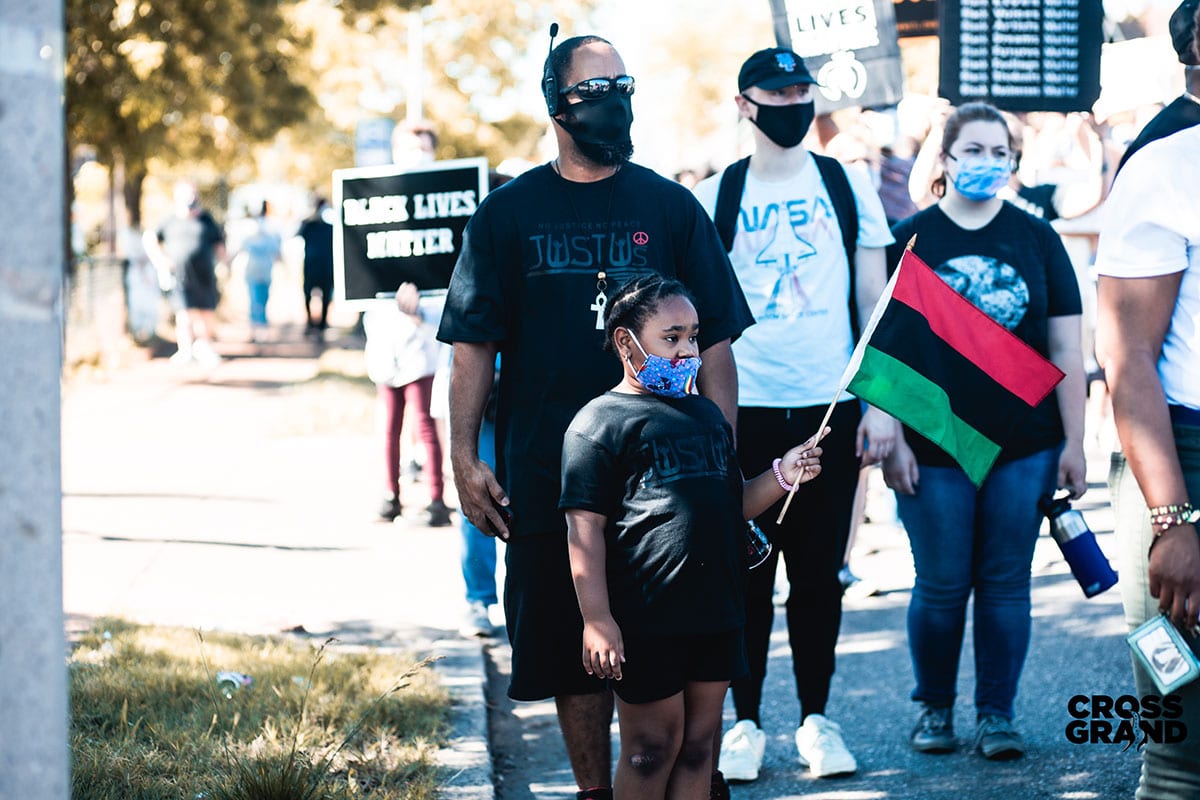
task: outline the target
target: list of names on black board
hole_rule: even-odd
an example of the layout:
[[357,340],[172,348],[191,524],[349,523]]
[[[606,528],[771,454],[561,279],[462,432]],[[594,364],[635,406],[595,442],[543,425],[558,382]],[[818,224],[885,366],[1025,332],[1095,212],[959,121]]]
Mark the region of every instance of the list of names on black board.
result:
[[1099,41],[1092,41],[1100,31],[1092,31],[1094,14],[1085,6],[1095,0],[959,0],[942,4],[942,94],[957,103],[975,99],[990,100],[1003,107],[1053,110],[1057,107],[1078,106],[1086,109],[1095,98],[1092,83],[1098,81]]

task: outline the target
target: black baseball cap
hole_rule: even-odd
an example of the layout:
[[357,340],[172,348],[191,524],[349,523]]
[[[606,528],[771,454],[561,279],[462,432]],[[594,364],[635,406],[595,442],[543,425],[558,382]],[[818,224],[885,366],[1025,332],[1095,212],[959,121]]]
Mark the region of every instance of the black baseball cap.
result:
[[1181,63],[1190,66],[1200,66],[1200,59],[1194,51],[1193,40],[1195,29],[1195,16],[1200,0],[1184,0],[1171,16],[1169,22],[1169,30],[1174,48]]
[[[800,84],[817,84],[799,55],[787,48],[778,47],[760,50],[746,60],[739,71],[738,82],[739,93],[751,87],[757,87],[767,90],[773,90]],[[1200,0],[1189,0],[1189,2],[1200,2]]]

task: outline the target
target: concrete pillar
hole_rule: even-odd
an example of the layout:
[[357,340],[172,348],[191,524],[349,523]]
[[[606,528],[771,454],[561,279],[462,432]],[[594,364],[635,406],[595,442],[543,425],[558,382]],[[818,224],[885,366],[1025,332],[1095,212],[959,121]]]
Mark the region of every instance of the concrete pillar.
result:
[[4,154],[0,161],[0,365],[0,799],[65,800],[69,797],[67,686],[62,612],[60,439],[61,293],[64,259],[63,5],[61,1],[0,0],[0,137]]

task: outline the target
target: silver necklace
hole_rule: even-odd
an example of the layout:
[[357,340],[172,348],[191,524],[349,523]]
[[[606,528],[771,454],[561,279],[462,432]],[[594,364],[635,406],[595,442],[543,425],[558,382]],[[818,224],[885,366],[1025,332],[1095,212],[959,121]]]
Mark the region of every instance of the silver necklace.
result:
[[[596,313],[595,330],[604,330],[604,315],[607,303],[607,276],[605,270],[598,270],[596,277],[596,287],[597,293],[588,310]],[[621,168],[618,164],[611,178],[607,209],[607,220],[606,233],[609,247],[612,247],[612,233],[613,223],[612,210],[616,179]],[[578,223],[582,226],[583,220],[576,207],[569,187],[564,187],[568,203]],[[552,168],[557,175],[564,180],[557,157],[552,163]]]

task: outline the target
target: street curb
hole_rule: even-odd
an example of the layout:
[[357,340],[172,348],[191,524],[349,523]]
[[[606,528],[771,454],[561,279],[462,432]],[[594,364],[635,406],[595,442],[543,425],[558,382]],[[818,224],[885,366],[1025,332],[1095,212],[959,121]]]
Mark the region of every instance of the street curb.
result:
[[443,657],[434,666],[451,697],[451,735],[446,745],[437,751],[434,758],[440,769],[438,796],[447,800],[494,800],[494,780],[490,746],[487,735],[487,713],[485,697],[485,675],[482,639],[442,639],[434,644],[434,651]]

